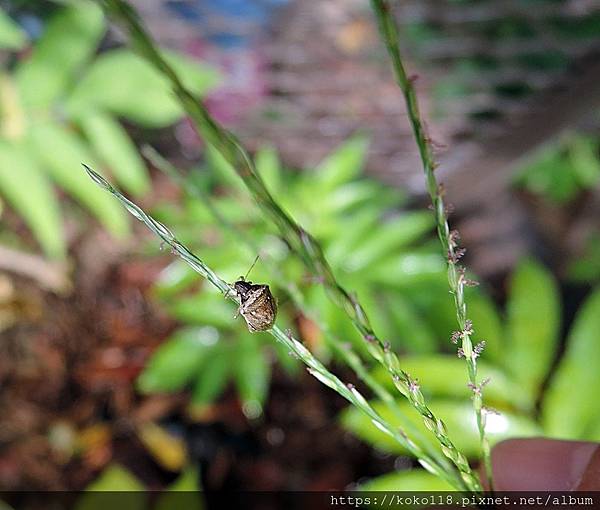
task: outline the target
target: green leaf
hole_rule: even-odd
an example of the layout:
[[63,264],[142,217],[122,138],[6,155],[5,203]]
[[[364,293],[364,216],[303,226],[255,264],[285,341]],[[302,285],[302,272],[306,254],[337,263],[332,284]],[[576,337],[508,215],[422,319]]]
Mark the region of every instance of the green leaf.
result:
[[223,391],[227,383],[229,377],[231,365],[231,358],[235,353],[230,349],[224,346],[212,350],[208,361],[199,372],[196,381],[192,396],[192,404],[202,406],[212,403]]
[[[188,264],[177,258],[161,271],[154,283],[153,292],[162,299],[172,298],[181,292],[191,287],[194,283],[198,282],[201,278]],[[166,222],[167,224],[172,222]]]
[[50,173],[53,179],[63,188],[91,211],[112,233],[118,236],[123,236],[129,231],[127,214],[118,202],[93,183],[82,168],[82,162],[97,168],[97,166],[87,147],[75,134],[56,124],[46,123],[32,126],[30,132],[31,148]]
[[250,418],[255,418],[262,414],[262,408],[267,396],[270,373],[270,364],[257,337],[252,334],[241,336],[236,347],[234,361],[235,365],[234,374],[237,388],[243,403],[244,414]]
[[580,190],[578,179],[574,170],[572,161],[563,156],[563,145],[553,145],[543,148],[537,156],[515,177],[515,184],[526,187],[530,191],[559,204],[572,200]]
[[389,338],[391,342],[393,338],[398,338],[400,341],[397,346],[403,348],[410,353],[429,353],[434,351],[437,344],[435,336],[429,325],[423,318],[409,300],[405,299],[400,293],[386,293],[383,303],[390,315],[395,334]]
[[147,192],[150,187],[150,179],[144,163],[136,147],[123,127],[109,115],[99,112],[90,112],[90,114],[82,116],[78,121],[91,146],[106,164],[117,181],[126,191],[138,196]]
[[455,490],[450,484],[442,479],[422,469],[413,469],[411,470],[389,473],[372,479],[360,485],[358,491],[378,491],[391,492],[400,491],[417,492],[421,491],[426,492],[442,491],[446,492]]
[[[200,482],[200,475],[196,467],[187,467],[180,475],[167,489],[171,492],[184,491],[200,492],[202,489]],[[154,510],[160,510],[157,506]],[[165,510],[170,507],[164,507]]]
[[[448,429],[448,433],[455,445],[462,453],[471,458],[477,457],[480,452],[479,438],[473,409],[470,402],[438,401],[434,400],[427,403],[436,416],[444,421]],[[380,450],[396,454],[408,455],[410,453],[391,437],[376,427],[368,416],[355,407],[348,407],[341,414],[342,425],[360,438]],[[501,440],[511,437],[529,437],[541,434],[539,427],[530,419],[504,412],[499,415],[488,415],[486,429],[489,440],[492,445]],[[401,411],[419,430],[435,448],[439,449],[439,444],[432,435],[425,427],[419,414],[406,401],[397,404]],[[387,421],[396,427],[402,427],[395,413],[389,410],[386,405],[380,402],[372,402],[373,407]]]
[[402,289],[418,284],[428,284],[437,283],[440,279],[444,277],[446,265],[444,260],[439,254],[414,253],[401,254],[395,255],[385,259],[370,269],[368,276],[371,281],[393,288]]
[[129,510],[144,510],[146,507],[146,498],[145,489],[141,482],[132,474],[124,468],[116,464],[112,464],[104,470],[102,474],[93,482],[88,486],[83,494],[76,502],[74,508],[77,510],[103,510],[107,508],[126,508]]
[[[330,216],[344,217],[349,213],[360,210],[370,205],[381,214],[391,207],[397,205],[399,201],[397,195],[387,193],[388,189],[383,188],[381,184],[370,180],[363,179],[343,184],[327,193],[327,199],[322,201],[317,202],[309,200],[306,205],[317,218],[322,218]],[[373,203],[373,196],[377,196],[377,203]],[[307,188],[307,194],[310,195],[311,188]]]
[[213,293],[205,292],[200,292],[191,296],[178,299],[171,304],[168,308],[171,314],[177,319],[185,323],[201,325],[210,325],[222,329],[233,329],[236,325],[234,320],[235,310],[231,303],[225,301],[219,296]]
[[325,248],[326,256],[332,267],[342,267],[348,254],[352,251],[369,232],[377,227],[378,220],[380,216],[380,211],[374,206],[369,206],[348,215],[346,220],[341,223],[337,235],[333,236]]
[[0,8],[0,49],[19,50],[27,43],[27,37],[25,33],[17,23],[13,21],[9,15],[4,10]]
[[138,378],[137,383],[139,390],[144,393],[163,392],[173,392],[181,389],[197,374],[204,359],[208,356],[218,339],[218,333],[214,328],[205,327],[201,328],[184,328],[179,330],[156,350],[145,368]]
[[272,147],[263,147],[258,150],[254,158],[257,171],[265,183],[268,190],[272,193],[276,193],[280,190],[282,182],[281,166],[276,149]]
[[[471,391],[467,386],[468,376],[465,362],[454,355],[435,354],[424,356],[402,356],[402,368],[414,378],[418,379],[421,389],[426,396],[431,396],[437,399],[445,397],[468,400],[471,395]],[[485,388],[485,402],[501,408],[513,408],[523,411],[528,411],[532,409],[533,403],[527,396],[520,391],[520,387],[510,380],[504,372],[482,360],[478,360],[478,378],[482,380],[488,378],[492,381]],[[376,367],[373,376],[392,391],[393,383],[388,372],[381,367]]]
[[65,242],[62,229],[59,207],[51,186],[46,177],[41,171],[36,161],[27,151],[26,147],[0,140],[0,193],[11,203],[15,210],[21,214],[45,252],[52,257],[65,257]]
[[[67,107],[72,114],[79,117],[94,109],[106,110],[149,128],[158,128],[168,126],[184,116],[184,112],[173,94],[169,81],[142,58],[126,49],[119,49],[107,52],[98,57],[87,73],[80,81],[71,95]],[[174,69],[185,85],[192,93],[200,95],[205,93],[218,82],[218,75],[214,70],[182,55],[164,50],[163,54],[167,61]]]
[[310,179],[315,181],[314,186],[322,192],[327,192],[342,184],[350,181],[361,173],[366,159],[368,146],[368,142],[364,137],[356,136],[346,141],[320,163],[315,169],[314,178],[312,174]]
[[585,187],[592,187],[596,185],[600,179],[600,160],[598,157],[598,143],[593,139],[581,136],[576,136],[569,142],[569,156],[575,173],[581,185]]
[[200,477],[197,469],[193,467],[187,467],[171,486],[169,486],[168,490],[160,495],[153,510],[173,510],[177,509],[196,510],[201,510],[206,508],[201,494]]
[[[74,81],[82,67],[94,53],[104,32],[104,19],[102,11],[95,3],[87,0],[83,0],[69,4],[51,18],[41,38],[36,42],[31,57],[19,64],[16,75],[24,106],[28,109],[33,110],[49,108],[58,98],[66,93],[67,89]],[[115,82],[120,82],[122,76],[112,74],[109,78]]]
[[475,333],[474,341],[478,342],[485,339],[486,345],[483,354],[484,359],[495,363],[501,366],[505,351],[501,319],[492,300],[480,291],[476,292],[469,292],[467,296],[468,310],[468,316],[472,320]]
[[566,351],[553,375],[542,403],[542,422],[548,434],[565,439],[577,439],[585,437],[585,430],[600,419],[600,412],[596,404],[600,383],[600,289],[596,289],[586,301],[578,313],[567,340]]
[[368,266],[375,264],[385,256],[393,256],[398,250],[419,239],[432,230],[435,220],[429,211],[417,211],[415,212],[408,212],[399,217],[380,224],[370,234],[363,238],[360,246],[347,255],[346,266],[351,270],[361,270]]
[[595,281],[600,278],[600,236],[596,233],[592,233],[588,240],[587,239],[584,253],[570,263],[568,270],[569,279],[579,283],[587,283]]
[[505,350],[505,367],[515,381],[522,385],[522,390],[534,399],[546,377],[556,352],[560,322],[560,306],[557,285],[551,274],[540,264],[531,260],[524,260],[517,268],[511,279],[509,300],[507,306],[507,344]]

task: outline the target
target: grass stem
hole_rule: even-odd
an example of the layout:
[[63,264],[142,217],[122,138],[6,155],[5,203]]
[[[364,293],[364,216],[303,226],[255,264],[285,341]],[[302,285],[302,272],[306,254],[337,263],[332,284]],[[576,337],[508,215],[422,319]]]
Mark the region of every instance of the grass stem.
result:
[[[391,425],[372,407],[361,393],[352,385],[343,383],[338,377],[333,374],[300,342],[289,331],[285,332],[275,325],[268,332],[278,341],[282,343],[307,366],[307,371],[321,382],[335,391],[366,414],[377,428],[389,435],[414,455],[422,466],[430,472],[442,478],[459,490],[464,489],[450,473],[440,467],[432,457],[410,439],[404,431],[397,429]],[[218,276],[215,272],[178,240],[167,227],[146,213],[138,206],[127,198],[100,175],[84,163],[85,170],[89,176],[97,185],[117,198],[121,203],[133,216],[139,220],[166,244],[170,246],[173,253],[178,256],[195,271],[205,278],[222,293],[225,299],[230,299],[239,304],[237,297],[230,285]]]
[[426,180],[426,187],[432,202],[439,240],[448,259],[448,281],[454,300],[461,344],[460,354],[466,359],[469,385],[473,392],[472,400],[476,418],[486,475],[489,487],[493,491],[493,484],[489,444],[485,431],[485,417],[482,400],[482,388],[485,383],[477,383],[477,360],[482,348],[474,347],[471,340],[473,332],[471,323],[467,317],[467,308],[464,296],[464,288],[471,282],[466,279],[464,269],[458,266],[458,262],[464,251],[457,246],[458,237],[455,231],[451,232],[448,224],[446,207],[444,202],[443,189],[438,183],[434,172],[437,165],[433,153],[432,144],[426,131],[421,117],[413,81],[407,74],[402,61],[399,43],[398,32],[388,0],[371,0],[371,4],[376,16],[380,33],[391,59],[395,79],[404,96],[409,118],[419,151]]
[[144,28],[133,8],[122,0],[97,0],[127,28],[138,51],[169,80],[176,96],[206,142],[215,148],[227,162],[231,164],[263,211],[278,228],[282,237],[291,249],[303,262],[308,270],[322,282],[330,299],[346,313],[367,343],[367,349],[371,356],[387,370],[395,386],[421,416],[426,427],[437,439],[443,452],[456,466],[468,490],[478,492],[482,489],[479,480],[470,467],[466,457],[458,450],[449,436],[443,421],[436,417],[426,404],[424,397],[418,385],[401,367],[399,358],[391,349],[389,343],[384,341],[375,334],[366,312],[355,294],[348,291],[338,283],[320,245],[313,236],[303,228],[275,201],[260,177],[248,152],[234,135],[218,124],[211,116],[203,103],[187,90],[175,72],[163,57]]

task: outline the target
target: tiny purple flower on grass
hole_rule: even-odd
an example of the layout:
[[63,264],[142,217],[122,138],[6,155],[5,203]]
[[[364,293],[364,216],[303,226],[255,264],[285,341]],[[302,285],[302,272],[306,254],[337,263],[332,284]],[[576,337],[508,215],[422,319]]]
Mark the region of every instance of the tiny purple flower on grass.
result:
[[455,249],[449,249],[448,252],[448,261],[453,264],[456,264],[463,257],[466,252],[466,248],[457,248]]
[[486,343],[485,341],[481,341],[474,347],[473,352],[473,358],[475,359],[480,356],[483,351],[485,347]]
[[368,343],[372,343],[376,341],[376,339],[374,335],[370,334],[366,334],[365,336],[364,334],[364,338]]
[[409,385],[408,386],[410,391],[413,393],[417,392],[420,388],[419,384],[417,379],[410,379]]

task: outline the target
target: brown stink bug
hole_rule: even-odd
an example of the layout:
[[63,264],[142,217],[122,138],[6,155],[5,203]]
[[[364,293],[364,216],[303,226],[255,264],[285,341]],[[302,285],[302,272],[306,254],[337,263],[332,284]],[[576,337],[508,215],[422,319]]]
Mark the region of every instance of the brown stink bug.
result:
[[268,285],[255,284],[245,279],[258,259],[258,256],[245,277],[242,277],[234,283],[234,288],[240,301],[240,305],[238,310],[238,314],[243,316],[247,324],[248,328],[251,332],[265,331],[271,328],[275,322],[277,311],[277,305]]

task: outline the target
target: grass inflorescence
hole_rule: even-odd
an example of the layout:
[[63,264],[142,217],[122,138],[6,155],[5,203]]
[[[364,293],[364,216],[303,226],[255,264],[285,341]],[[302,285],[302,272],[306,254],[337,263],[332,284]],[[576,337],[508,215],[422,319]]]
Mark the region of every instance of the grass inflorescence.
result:
[[[439,466],[438,462],[409,438],[405,432],[390,425],[380,414],[376,412],[363,395],[352,384],[345,384],[325,367],[301,342],[294,338],[290,331],[284,331],[275,324],[268,332],[278,341],[284,344],[288,350],[305,364],[309,373],[321,382],[335,391],[367,415],[376,427],[392,437],[415,456],[423,467],[432,473],[443,478],[458,489],[463,489],[451,473]],[[231,286],[217,275],[214,271],[177,239],[167,227],[142,210],[139,206],[127,198],[103,177],[88,166],[84,165],[86,172],[95,183],[118,199],[125,208],[136,218],[146,225],[164,243],[170,247],[173,253],[178,256],[195,271],[205,278],[222,293],[225,299],[233,299],[239,306],[239,301]]]
[[464,249],[458,246],[459,237],[457,231],[451,231],[449,227],[447,209],[444,199],[443,187],[439,184],[435,175],[436,163],[433,152],[432,142],[427,134],[422,120],[412,79],[407,74],[400,54],[398,31],[387,0],[371,0],[371,4],[377,18],[379,30],[392,62],[393,71],[397,83],[403,94],[414,136],[418,146],[426,181],[427,190],[431,199],[437,226],[438,237],[447,256],[448,280],[454,300],[459,331],[453,333],[453,341],[460,344],[458,355],[466,360],[468,376],[468,385],[472,392],[472,399],[476,417],[486,475],[490,489],[493,488],[489,443],[485,431],[485,411],[483,407],[482,391],[487,381],[477,382],[477,359],[486,344],[482,343],[472,346],[473,326],[467,315],[467,307],[464,297],[465,287],[475,283],[465,277],[465,269],[457,264],[464,254]]
[[[481,487],[466,458],[456,447],[450,438],[443,421],[436,417],[427,405],[418,384],[401,367],[400,360],[387,343],[374,332],[367,314],[356,295],[339,284],[324,255],[320,244],[280,206],[267,189],[256,169],[248,152],[234,135],[218,124],[210,115],[201,101],[188,91],[147,34],[133,9],[121,0],[100,0],[104,7],[126,27],[138,51],[170,81],[176,96],[202,136],[236,171],[264,213],[278,228],[280,234],[292,251],[324,287],[329,298],[345,312],[364,339],[369,354],[387,370],[395,386],[421,416],[426,427],[438,441],[444,454],[451,460],[461,474],[459,479],[441,463],[428,456],[402,433],[387,429],[394,437],[398,436],[430,471],[452,481],[453,485],[461,490],[480,491]],[[433,172],[434,165],[418,113],[416,99],[406,77],[402,74],[408,88],[406,95],[410,110],[414,112],[413,126],[425,165],[428,185],[434,205],[440,238],[446,245],[449,257],[458,257],[459,251],[451,243],[442,199]],[[449,277],[459,311],[459,324],[466,324],[466,309],[463,298],[464,276],[453,262],[449,267]],[[307,363],[314,375],[364,410],[365,403],[373,414],[372,408],[358,397],[355,388],[340,387],[329,378],[319,369]],[[199,260],[173,238],[173,249],[202,275],[204,265],[197,266]],[[469,334],[464,334],[462,350],[468,355],[472,384],[476,385],[476,366]],[[172,236],[163,226],[151,218],[141,216],[142,220],[158,235]],[[141,212],[105,182],[103,186],[117,196],[133,214]],[[398,52],[394,60],[394,67],[404,70]],[[379,17],[380,23],[390,24],[391,20],[388,13]],[[386,3],[374,2],[374,8],[388,8]],[[208,280],[219,287],[219,280],[211,281],[212,275],[206,272]],[[372,421],[380,428],[382,422],[379,416]],[[482,430],[480,405],[478,416],[478,424]],[[301,350],[307,350],[300,344]]]

